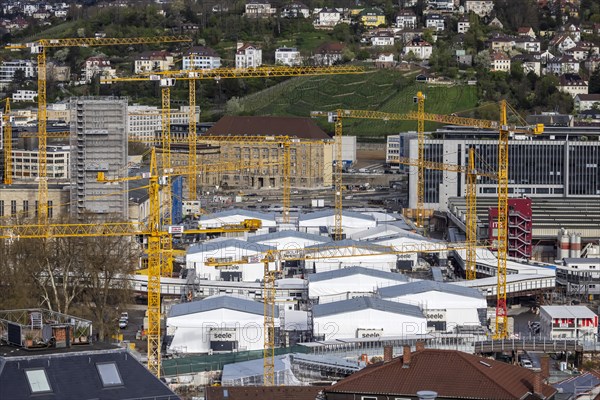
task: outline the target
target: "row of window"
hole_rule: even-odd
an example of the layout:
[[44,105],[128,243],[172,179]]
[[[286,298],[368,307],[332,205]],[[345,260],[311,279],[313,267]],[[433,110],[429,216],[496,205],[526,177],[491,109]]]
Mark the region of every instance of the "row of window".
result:
[[[30,216],[30,207],[29,200],[23,200],[22,205],[21,214],[20,216],[26,218]],[[17,217],[17,200],[10,200],[10,217]],[[5,212],[5,201],[0,199],[0,217],[3,217],[7,215]],[[53,217],[53,201],[48,201],[48,217],[51,218]],[[37,218],[38,212],[38,202],[36,199],[34,208],[35,210],[35,215]]]

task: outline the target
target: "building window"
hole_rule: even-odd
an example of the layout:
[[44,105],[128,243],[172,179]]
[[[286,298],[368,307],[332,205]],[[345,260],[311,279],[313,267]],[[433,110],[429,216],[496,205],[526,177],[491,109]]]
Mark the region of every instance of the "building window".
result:
[[31,392],[34,394],[39,393],[52,392],[47,376],[45,369],[41,368],[37,369],[24,370],[30,387]]
[[11,200],[11,216],[14,217],[16,216],[17,212],[17,207],[16,200]]
[[0,200],[0,217],[4,217],[4,200]]
[[361,396],[361,400],[378,400],[378,398],[374,396]]
[[106,363],[97,363],[96,366],[101,379],[102,383],[104,387],[119,386],[123,385],[123,383],[118,370],[115,362],[108,362]]
[[53,203],[52,201],[48,201],[48,218],[52,218],[53,216]]
[[23,216],[27,218],[29,217],[29,201],[27,200],[23,200]]

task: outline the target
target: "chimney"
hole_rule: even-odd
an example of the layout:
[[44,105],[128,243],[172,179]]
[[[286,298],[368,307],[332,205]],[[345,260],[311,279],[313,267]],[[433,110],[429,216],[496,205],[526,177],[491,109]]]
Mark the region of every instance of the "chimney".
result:
[[409,368],[410,363],[411,359],[411,348],[409,345],[405,345],[404,347],[403,345],[403,355],[402,360],[403,364],[403,368]]
[[384,351],[383,355],[383,359],[384,363],[388,363],[388,362],[392,361],[393,357],[393,346],[389,345],[385,345],[383,351]]
[[414,349],[418,352],[421,351],[425,349],[425,343],[422,341],[417,341],[415,345],[416,348]]
[[542,377],[545,381],[549,378],[550,374],[550,365],[549,356],[545,355],[541,357],[541,371]]
[[533,375],[533,389],[534,395],[542,395],[542,390],[543,382],[542,373],[540,372],[534,372]]
[[237,43],[236,50],[240,49],[244,44],[244,42],[238,41]]

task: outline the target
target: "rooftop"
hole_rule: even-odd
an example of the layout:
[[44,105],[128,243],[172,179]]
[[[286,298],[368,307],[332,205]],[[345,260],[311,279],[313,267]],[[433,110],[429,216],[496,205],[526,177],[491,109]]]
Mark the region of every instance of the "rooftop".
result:
[[187,254],[204,253],[218,250],[223,249],[230,247],[242,249],[252,251],[259,253],[265,252],[269,250],[274,250],[277,248],[270,246],[264,245],[257,243],[253,243],[241,240],[235,239],[226,239],[224,240],[218,240],[205,242],[201,244],[197,244],[192,246],[188,249]]
[[373,309],[392,313],[417,317],[425,318],[420,308],[416,306],[384,300],[372,297],[357,297],[352,299],[315,305],[313,308],[313,317],[319,317],[352,312],[369,309]]
[[592,319],[598,317],[595,313],[585,306],[574,306],[556,305],[551,306],[542,306],[540,311],[547,313],[550,317],[561,318],[590,318]]
[[315,140],[328,140],[332,139],[310,118],[288,117],[252,116],[224,116],[211,128],[205,134],[210,135],[224,136],[233,135],[252,136],[261,135],[270,135],[277,136],[286,135],[292,138]]
[[302,239],[324,243],[332,242],[332,239],[330,237],[321,235],[313,234],[292,230],[282,230],[284,231],[279,231],[262,235],[249,236],[247,240],[253,243],[268,241],[285,238],[295,238]]
[[408,282],[411,280],[406,276],[401,274],[357,266],[328,271],[308,275],[307,278],[310,283],[320,282],[343,277],[358,275],[365,275],[390,280],[395,280],[401,282]]
[[[325,389],[325,393],[373,394],[382,395],[416,397],[417,392],[424,390],[436,391],[439,398],[449,398],[501,400],[530,398],[534,391],[535,373],[525,368],[453,350],[441,350],[425,349],[411,353],[410,363],[404,364],[401,356],[387,363],[383,362],[371,365],[330,387]],[[543,399],[555,395],[556,390],[550,386],[541,384]]]
[[254,314],[263,316],[264,312],[264,308],[263,304],[252,300],[240,297],[227,295],[216,295],[202,300],[176,304],[171,307],[168,316],[170,318],[192,314],[224,308],[231,310]]
[[426,280],[422,280],[404,284],[385,287],[378,289],[379,295],[383,298],[387,298],[404,296],[412,294],[423,293],[433,291],[480,299],[484,298],[482,294],[477,290],[472,288],[442,282]]

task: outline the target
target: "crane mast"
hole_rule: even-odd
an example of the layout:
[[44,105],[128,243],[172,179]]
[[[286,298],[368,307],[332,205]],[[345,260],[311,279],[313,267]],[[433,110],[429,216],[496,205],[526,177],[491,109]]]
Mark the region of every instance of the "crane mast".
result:
[[476,246],[477,238],[476,189],[477,172],[475,168],[475,150],[472,146],[469,151],[468,167],[466,177],[467,181],[466,190],[466,236],[467,246],[465,268],[466,280],[472,280],[476,279]]
[[6,101],[5,112],[3,116],[3,120],[4,124],[3,129],[3,136],[4,158],[4,184],[8,185],[12,184],[12,128],[10,118],[10,101],[7,97]]

